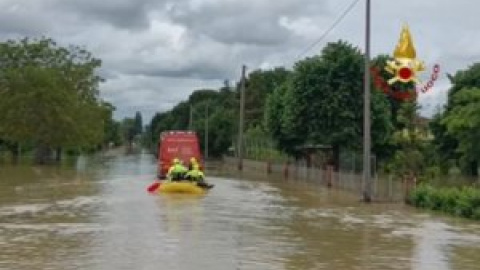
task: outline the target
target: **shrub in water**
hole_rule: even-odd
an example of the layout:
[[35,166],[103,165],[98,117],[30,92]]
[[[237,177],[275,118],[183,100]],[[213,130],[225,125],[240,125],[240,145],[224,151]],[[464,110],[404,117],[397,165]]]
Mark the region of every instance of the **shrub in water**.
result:
[[407,201],[414,206],[434,210],[440,211],[454,215],[469,218],[480,220],[480,190],[472,187],[465,187],[459,188],[455,187],[449,188],[436,188],[427,184],[420,184],[411,192]]

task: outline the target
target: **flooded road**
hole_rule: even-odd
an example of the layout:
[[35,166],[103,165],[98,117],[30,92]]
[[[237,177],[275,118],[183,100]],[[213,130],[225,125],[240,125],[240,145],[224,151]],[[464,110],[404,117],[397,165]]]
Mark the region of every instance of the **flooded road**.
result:
[[410,269],[421,270],[480,269],[480,223],[452,218],[413,209],[402,205],[388,204],[365,205],[358,202],[358,197],[347,193],[314,187],[305,183],[288,182],[281,180],[250,180],[231,177],[225,172],[208,180],[216,186],[206,196],[151,196],[144,191],[154,178],[156,167],[153,157],[147,154],[102,158],[81,159],[70,168],[66,166],[61,168],[0,165],[0,269],[24,270],[45,269],[57,270],[72,269],[118,270],[125,269],[167,269],[171,270],[198,269],[218,270],[321,269]]

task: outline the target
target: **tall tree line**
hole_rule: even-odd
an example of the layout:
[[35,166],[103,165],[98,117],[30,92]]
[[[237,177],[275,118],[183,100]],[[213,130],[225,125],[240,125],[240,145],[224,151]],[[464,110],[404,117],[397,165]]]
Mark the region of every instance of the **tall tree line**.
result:
[[218,90],[204,89],[194,91],[187,100],[179,103],[170,111],[155,114],[147,127],[144,142],[155,152],[160,132],[167,130],[191,130],[196,131],[200,139],[202,150],[205,146],[206,121],[208,121],[209,156],[218,157],[227,152],[232,145],[233,134],[237,129],[236,125],[238,116],[237,103],[238,92],[227,84]]
[[54,40],[46,38],[32,39],[25,38],[20,40],[10,40],[0,43],[0,140],[2,145],[6,146],[16,153],[22,146],[35,149],[37,162],[44,163],[53,158],[54,151],[58,160],[61,156],[62,149],[95,149],[111,139],[110,129],[114,126],[112,116],[113,106],[99,98],[99,84],[103,79],[99,76],[97,71],[102,62],[85,49],[77,46],[61,47]]
[[[299,60],[291,70],[281,67],[268,70],[254,70],[248,75],[246,83],[245,118],[246,133],[261,133],[275,142],[277,149],[293,156],[301,156],[300,145],[327,145],[333,147],[332,163],[337,166],[340,151],[359,151],[362,147],[363,125],[363,91],[364,57],[359,48],[341,40],[328,44],[315,56]],[[465,174],[476,174],[478,165],[480,144],[475,139],[480,126],[478,89],[480,80],[480,65],[476,64],[449,77],[453,85],[445,109],[438,113],[428,125],[419,114],[420,107],[415,96],[415,85],[397,83],[392,86],[395,91],[404,92],[410,91],[412,99],[400,99],[387,95],[372,82],[372,150],[380,162],[404,174],[421,174],[429,168],[434,167],[444,171],[453,164],[462,167]],[[150,145],[155,144],[161,131],[175,129],[189,129],[190,109],[194,112],[193,129],[203,136],[205,120],[208,116],[211,135],[209,141],[211,152],[218,156],[227,152],[235,143],[238,125],[239,85],[232,87],[223,87],[217,90],[196,90],[190,97],[167,112],[157,113],[148,126]],[[382,79],[388,80],[389,74],[384,71],[386,60],[393,60],[387,55],[379,55],[372,60],[371,66],[379,68]],[[208,102],[212,112],[207,116],[202,114]]]

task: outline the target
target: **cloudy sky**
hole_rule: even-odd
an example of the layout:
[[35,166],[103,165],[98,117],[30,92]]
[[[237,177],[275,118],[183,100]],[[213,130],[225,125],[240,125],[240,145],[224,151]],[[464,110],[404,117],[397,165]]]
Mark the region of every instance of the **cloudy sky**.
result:
[[[360,0],[352,10],[323,41],[303,55],[304,50],[317,40],[354,0],[124,0],[0,0],[0,40],[29,36],[48,36],[65,45],[72,44],[84,46],[103,60],[102,75],[108,79],[101,87],[101,96],[117,106],[116,117],[134,116],[135,111],[141,111],[146,121],[156,112],[168,110],[185,98],[195,89],[220,87],[224,80],[237,81],[240,75],[242,63],[248,66],[248,70],[267,68],[281,65],[289,67],[300,58],[318,53],[326,42],[344,39],[364,50],[364,0]],[[452,72],[465,68],[480,59],[480,17],[478,13],[480,2],[471,0],[405,0],[401,1],[385,0],[372,0],[372,55],[383,53],[391,54],[398,40],[402,24],[408,23],[416,46],[417,57],[425,61],[429,69],[435,63],[440,63],[443,72]],[[449,85],[448,81],[443,74],[434,89],[420,98],[424,115],[431,115],[437,106],[444,103]]]

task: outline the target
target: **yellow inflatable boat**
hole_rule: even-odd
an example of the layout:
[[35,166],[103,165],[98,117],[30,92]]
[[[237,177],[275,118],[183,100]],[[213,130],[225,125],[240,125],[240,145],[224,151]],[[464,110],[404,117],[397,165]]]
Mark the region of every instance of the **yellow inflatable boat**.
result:
[[158,191],[160,193],[177,193],[198,194],[202,194],[206,193],[206,189],[199,187],[196,183],[188,182],[173,182],[165,181],[159,186]]

